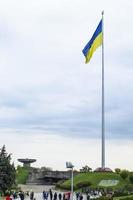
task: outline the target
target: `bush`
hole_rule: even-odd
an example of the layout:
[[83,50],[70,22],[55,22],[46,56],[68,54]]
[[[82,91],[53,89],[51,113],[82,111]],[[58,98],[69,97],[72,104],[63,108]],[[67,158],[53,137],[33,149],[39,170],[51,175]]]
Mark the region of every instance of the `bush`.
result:
[[91,182],[87,181],[82,181],[84,182],[80,182],[76,184],[76,186],[78,189],[90,186],[91,184],[92,186]]
[[127,178],[129,174],[130,173],[126,170],[122,170],[120,173],[121,178],[125,180]]
[[58,181],[55,186],[58,188],[60,188],[64,181],[65,180],[60,180],[62,181]]
[[[71,185],[63,185],[63,184],[59,186],[61,189],[68,190],[70,191],[71,189]],[[74,186],[73,189],[76,190],[77,188],[78,187]]]
[[129,178],[130,181],[133,185],[133,173],[130,173]]
[[28,168],[26,167],[19,167],[17,170],[17,175],[16,180],[17,184],[26,184],[27,178],[28,180],[29,173],[30,173]]
[[113,195],[113,197],[118,197],[127,196],[129,194],[126,192],[115,192]]
[[130,192],[133,191],[133,184],[128,184],[126,185],[125,186],[125,190],[130,191]]
[[121,199],[123,200],[133,200],[133,197],[129,197],[131,196],[123,198]]
[[121,170],[119,168],[115,168],[115,172],[118,174],[120,174]]
[[98,199],[99,200],[110,200],[110,198],[105,196],[103,196]]

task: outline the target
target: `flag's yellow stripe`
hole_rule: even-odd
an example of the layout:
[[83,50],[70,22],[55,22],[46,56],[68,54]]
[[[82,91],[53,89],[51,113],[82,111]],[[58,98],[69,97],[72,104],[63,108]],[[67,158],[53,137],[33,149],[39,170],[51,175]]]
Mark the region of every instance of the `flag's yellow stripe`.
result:
[[96,38],[93,43],[86,56],[86,62],[87,64],[90,60],[93,54],[100,45],[102,44],[103,36],[102,31]]

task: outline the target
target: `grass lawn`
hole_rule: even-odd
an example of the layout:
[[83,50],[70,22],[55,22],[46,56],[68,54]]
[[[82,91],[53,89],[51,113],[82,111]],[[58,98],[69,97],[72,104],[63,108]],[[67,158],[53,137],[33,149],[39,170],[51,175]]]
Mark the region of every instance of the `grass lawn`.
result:
[[121,200],[127,198],[131,198],[129,199],[133,200],[133,195],[129,195],[129,196],[118,197],[114,197],[113,200]]
[[[87,173],[81,173],[78,175],[74,177],[74,186],[78,185],[76,184],[84,181],[88,181],[92,183],[91,187],[100,187],[104,188],[103,186],[99,186],[99,182],[102,180],[117,180],[119,181],[117,185],[115,186],[111,186],[109,187],[115,189],[122,188],[127,184],[129,184],[129,180],[128,179],[124,180],[121,178],[119,174],[106,172],[89,172]],[[61,185],[66,186],[68,187],[70,184],[70,180],[66,181]]]

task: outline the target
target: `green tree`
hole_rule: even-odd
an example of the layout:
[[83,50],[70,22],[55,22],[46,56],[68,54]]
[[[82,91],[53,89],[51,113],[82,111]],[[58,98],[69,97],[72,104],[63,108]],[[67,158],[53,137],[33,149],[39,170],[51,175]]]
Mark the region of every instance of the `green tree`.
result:
[[91,168],[90,167],[86,165],[87,166],[82,167],[82,169],[80,169],[80,172],[89,172],[93,169]]
[[129,174],[129,179],[132,184],[133,184],[133,172]]
[[5,194],[6,190],[10,190],[15,183],[16,171],[14,165],[14,163],[11,164],[11,154],[7,154],[6,150],[5,145],[0,149],[0,188],[1,192]]
[[130,173],[126,170],[122,170],[120,173],[121,178],[125,180],[127,178],[129,174]]
[[120,168],[115,168],[115,172],[118,174],[120,174],[121,170]]

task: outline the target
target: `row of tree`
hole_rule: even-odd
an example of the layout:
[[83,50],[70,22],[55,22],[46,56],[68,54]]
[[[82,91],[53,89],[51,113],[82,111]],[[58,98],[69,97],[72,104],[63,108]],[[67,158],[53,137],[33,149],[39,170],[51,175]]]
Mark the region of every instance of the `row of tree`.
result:
[[125,179],[130,178],[128,179],[132,182],[130,183],[133,183],[133,172],[129,172],[128,170],[122,170],[118,168],[117,169],[116,167],[115,172],[121,176],[121,178],[125,180]]

